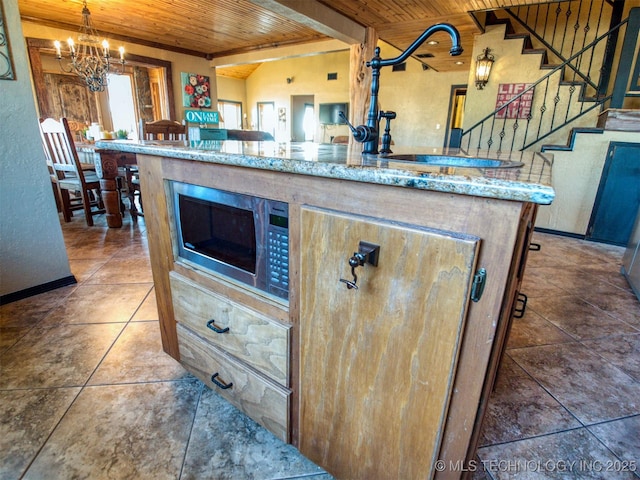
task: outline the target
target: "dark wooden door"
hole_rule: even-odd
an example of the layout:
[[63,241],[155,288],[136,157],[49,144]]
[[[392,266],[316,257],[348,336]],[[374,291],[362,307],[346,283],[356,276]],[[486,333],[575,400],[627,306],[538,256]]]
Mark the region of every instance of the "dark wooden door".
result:
[[640,205],[640,143],[611,142],[609,148],[589,225],[587,237],[591,240],[618,245],[626,246],[632,230],[636,214]]
[[49,73],[45,73],[44,76],[45,85],[49,93],[46,103],[46,110],[41,112],[42,117],[49,117],[58,119],[65,116],[69,121],[89,125],[93,122],[99,122],[98,112],[95,94],[89,91],[85,84],[77,76]]

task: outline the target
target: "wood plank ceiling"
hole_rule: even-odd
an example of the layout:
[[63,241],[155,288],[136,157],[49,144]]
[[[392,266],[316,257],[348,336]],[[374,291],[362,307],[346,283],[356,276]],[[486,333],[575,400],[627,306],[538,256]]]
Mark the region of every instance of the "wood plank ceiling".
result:
[[[425,45],[415,53],[434,55],[421,61],[438,71],[466,71],[472,63],[471,53],[474,35],[481,31],[468,12],[498,8],[506,3],[502,0],[221,0],[87,0],[95,28],[112,41],[135,43],[211,59],[217,59],[235,55],[270,50],[269,58],[273,58],[273,48],[328,40],[333,36],[329,32],[341,30],[342,20],[352,25],[375,28],[380,39],[403,50],[431,24],[443,22],[451,23],[460,31],[464,53],[459,57],[449,57],[450,40],[445,33],[436,33],[432,39],[438,41],[438,45]],[[81,23],[82,0],[17,0],[22,19],[47,26],[58,27],[78,31]],[[220,67],[220,73],[238,77],[247,77],[255,67],[235,67],[226,71]],[[317,16],[311,21],[305,21],[294,11],[304,6],[304,16],[310,11]],[[529,4],[534,2],[530,0],[506,0],[507,5]],[[328,28],[317,28],[327,18]],[[464,61],[460,66],[456,61]]]

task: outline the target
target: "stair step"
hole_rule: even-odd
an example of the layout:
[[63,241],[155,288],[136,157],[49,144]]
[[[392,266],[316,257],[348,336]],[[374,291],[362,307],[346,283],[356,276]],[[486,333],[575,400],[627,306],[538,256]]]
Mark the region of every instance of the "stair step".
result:
[[499,25],[503,24],[507,26],[505,30],[506,34],[514,34],[515,30],[512,23],[510,19],[506,18],[498,18],[494,11],[487,11],[485,19],[485,25]]
[[522,39],[523,41],[523,51],[533,49],[533,44],[531,40],[531,36],[526,33],[505,33],[505,39],[513,40]]
[[602,128],[606,130],[640,132],[640,109],[607,109],[599,115],[597,124],[598,128]]
[[541,152],[554,151],[571,151],[573,150],[577,134],[581,133],[601,134],[605,131],[601,128],[572,128],[569,134],[569,137],[566,145],[558,145],[546,144],[541,146]]

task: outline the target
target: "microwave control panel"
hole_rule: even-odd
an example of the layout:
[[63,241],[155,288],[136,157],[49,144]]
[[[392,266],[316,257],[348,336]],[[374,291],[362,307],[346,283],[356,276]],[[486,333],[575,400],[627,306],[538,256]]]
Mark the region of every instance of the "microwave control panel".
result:
[[281,298],[288,299],[289,281],[289,241],[288,218],[288,206],[285,202],[269,201],[268,208],[268,225],[267,229],[268,233],[268,288],[269,292]]

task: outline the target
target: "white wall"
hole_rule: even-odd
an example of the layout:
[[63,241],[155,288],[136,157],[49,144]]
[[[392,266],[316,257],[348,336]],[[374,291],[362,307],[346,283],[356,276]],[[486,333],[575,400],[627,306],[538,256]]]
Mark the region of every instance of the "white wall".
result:
[[71,275],[70,268],[41,143],[25,45],[18,11],[17,0],[4,0],[5,28],[8,35],[15,71],[16,80],[0,80],[0,295],[5,295],[59,280]]

